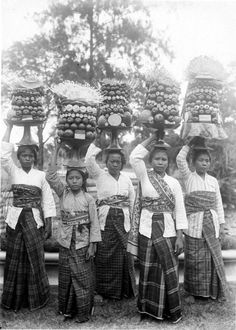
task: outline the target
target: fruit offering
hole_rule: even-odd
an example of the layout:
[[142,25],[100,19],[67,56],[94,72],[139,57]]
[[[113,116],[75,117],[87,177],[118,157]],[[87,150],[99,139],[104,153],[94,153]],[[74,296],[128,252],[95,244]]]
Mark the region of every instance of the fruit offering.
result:
[[116,117],[121,119],[117,121],[119,127],[128,128],[131,126],[132,118],[132,112],[129,107],[130,97],[130,92],[131,88],[129,84],[125,82],[120,81],[113,79],[107,79],[101,82],[101,92],[103,96],[103,102],[99,109],[99,114],[97,122],[98,127],[102,129],[103,128],[107,128],[112,127],[112,119]]
[[57,133],[60,138],[72,138],[81,140],[86,139],[90,140],[94,139],[95,135],[97,112],[97,108],[98,104],[103,100],[99,92],[99,91],[87,85],[76,84],[72,82],[67,82],[59,84],[52,89],[55,94],[55,99],[59,112],[59,117],[57,127],[58,130]]
[[13,90],[11,94],[11,110],[8,114],[8,119],[15,121],[20,121],[26,119],[43,121],[45,119],[45,115],[43,109],[43,99],[44,91],[42,87],[30,89],[24,88],[18,88]]
[[199,136],[209,139],[215,138],[213,139],[221,140],[228,138],[222,126],[222,120],[220,110],[220,102],[219,98],[225,76],[225,72],[223,66],[218,61],[206,56],[199,56],[190,61],[186,71],[186,78],[188,81],[188,86],[185,97],[182,114],[184,121],[181,130],[180,135],[183,140],[189,137]]
[[221,123],[221,118],[219,106],[219,91],[220,85],[217,80],[209,79],[204,78],[198,75],[196,78],[189,82],[187,90],[183,109],[183,113],[184,121],[192,123],[205,122],[217,124]]
[[167,71],[163,69],[157,70],[157,69],[146,75],[148,90],[146,96],[145,104],[144,109],[141,113],[139,118],[140,122],[144,123],[151,127],[156,128],[161,124],[168,128],[177,127],[180,123],[181,119],[179,115],[179,99],[180,89],[176,81],[172,79]]

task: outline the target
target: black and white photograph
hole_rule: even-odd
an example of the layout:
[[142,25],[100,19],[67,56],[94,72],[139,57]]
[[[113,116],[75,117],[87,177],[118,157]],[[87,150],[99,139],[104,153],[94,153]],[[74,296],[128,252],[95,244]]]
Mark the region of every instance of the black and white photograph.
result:
[[0,130],[1,147],[0,226],[0,329],[13,329],[150,330],[236,330],[236,45],[236,0],[0,0],[1,26],[1,95]]

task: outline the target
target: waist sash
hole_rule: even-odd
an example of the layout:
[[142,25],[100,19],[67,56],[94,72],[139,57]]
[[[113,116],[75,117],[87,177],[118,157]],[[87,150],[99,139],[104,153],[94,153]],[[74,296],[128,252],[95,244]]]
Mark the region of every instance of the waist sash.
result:
[[185,204],[187,215],[193,213],[195,213],[212,209],[216,211],[216,196],[215,192],[207,191],[195,191],[188,194],[185,197]]
[[36,208],[40,210],[41,210],[42,191],[39,187],[35,186],[28,185],[22,184],[14,184],[12,185],[13,197],[13,206],[18,207],[31,209],[32,208]]
[[105,205],[106,205],[110,206],[114,208],[118,208],[129,207],[129,200],[127,196],[119,195],[115,195],[108,197],[104,199],[99,200],[98,199],[96,203],[98,207]]
[[67,225],[73,226],[74,225],[78,226],[78,228],[82,228],[83,225],[86,225],[88,228],[90,225],[90,221],[88,212],[84,211],[86,212],[79,211],[69,212],[62,210],[61,211],[62,224]]
[[141,199],[141,207],[146,209],[151,212],[155,213],[159,213],[168,212],[172,213],[173,209],[174,208],[170,207],[170,204],[167,204],[165,200],[161,197],[157,198],[143,197]]

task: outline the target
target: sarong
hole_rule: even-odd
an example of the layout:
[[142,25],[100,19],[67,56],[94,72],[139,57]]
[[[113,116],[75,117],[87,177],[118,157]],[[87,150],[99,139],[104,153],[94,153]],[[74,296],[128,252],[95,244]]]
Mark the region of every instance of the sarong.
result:
[[200,191],[198,192],[194,192],[188,195],[185,201],[187,214],[190,214],[191,212],[204,211],[202,234],[202,238],[195,238],[185,235],[185,259],[184,286],[185,290],[191,295],[205,297],[211,297],[212,299],[216,299],[222,296],[225,296],[228,290],[221,250],[221,247],[219,239],[215,237],[215,230],[212,217],[210,210],[215,208],[215,196],[214,192]]
[[[164,226],[164,212],[172,213],[175,206],[175,202],[173,194],[169,186],[158,174],[153,171],[148,171],[149,180],[157,191],[158,197],[156,198],[142,197],[140,184],[137,190],[136,195],[129,239],[127,250],[131,253],[138,256],[140,263],[140,277],[139,288],[138,309],[140,313],[145,313],[162,320],[166,317],[170,317],[174,321],[181,319],[181,310],[179,292],[178,269],[177,259],[174,254],[173,244],[175,243],[176,237],[168,238],[163,238]],[[146,208],[153,213],[152,222],[152,231],[151,238],[145,237],[139,233],[140,217],[142,208]]]
[[28,306],[30,310],[35,310],[44,306],[47,302],[49,298],[49,283],[45,267],[44,254],[44,230],[42,227],[38,229],[31,209],[24,209],[21,213],[14,231],[7,225],[7,244],[6,259],[4,273],[4,281],[2,299],[2,306],[9,309],[19,310],[21,306]]
[[107,298],[120,299],[123,297],[131,297],[135,295],[135,274],[133,257],[126,252],[128,235],[124,228],[124,215],[122,209],[110,207],[105,226],[104,231],[101,231],[103,241],[98,243],[97,253],[95,258],[96,270],[96,289],[97,293]]
[[152,235],[150,239],[140,234],[139,235],[139,252],[140,272],[139,289],[138,308],[139,312],[148,314],[158,319],[162,320],[166,317],[172,318],[170,319],[177,322],[181,317],[181,306],[179,292],[178,267],[178,260],[174,253],[174,244],[177,237],[167,238],[163,237],[164,225],[164,219],[163,214],[153,215],[152,231]]
[[88,320],[93,306],[93,301],[95,285],[93,261],[92,260],[86,261],[86,253],[88,249],[88,246],[75,250],[75,238],[76,234],[74,225],[73,229],[70,249],[60,246],[59,253],[59,284],[58,288],[59,292],[59,312],[70,317],[76,316],[80,322]]

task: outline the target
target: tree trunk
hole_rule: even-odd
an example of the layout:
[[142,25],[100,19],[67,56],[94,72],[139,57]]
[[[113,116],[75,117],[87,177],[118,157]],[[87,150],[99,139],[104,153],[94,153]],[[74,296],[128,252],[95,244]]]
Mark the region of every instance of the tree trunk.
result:
[[42,125],[39,125],[38,127],[38,131],[39,147],[39,151],[38,164],[38,168],[41,170],[43,170],[44,159],[43,154],[44,149],[43,138],[43,129]]
[[90,12],[88,18],[89,25],[90,29],[90,54],[89,63],[90,67],[89,72],[89,81],[91,84],[93,77],[94,79],[94,57],[93,59],[94,43],[93,37],[94,35],[94,16],[93,18],[94,10],[94,5],[93,0],[90,0]]

